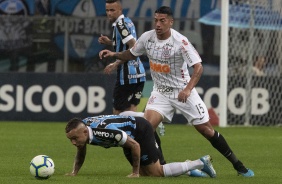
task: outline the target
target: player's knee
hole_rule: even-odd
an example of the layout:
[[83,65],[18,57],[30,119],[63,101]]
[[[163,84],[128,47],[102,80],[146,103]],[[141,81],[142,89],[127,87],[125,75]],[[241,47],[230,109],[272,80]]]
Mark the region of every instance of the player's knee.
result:
[[145,175],[143,176],[158,177],[163,177],[164,175],[163,169],[161,165],[160,164],[156,164],[155,162],[155,164],[148,166],[147,166],[142,167],[141,165],[140,171],[142,170],[143,171],[139,173],[141,173]]
[[195,127],[197,131],[203,135],[206,139],[211,139],[209,138],[213,137],[214,133],[214,130],[212,126],[211,127],[209,123],[205,123],[203,124],[196,125],[193,127]]
[[149,121],[152,126],[153,126],[154,130],[157,128],[160,123],[161,121],[162,123],[162,116],[160,114],[156,113],[150,113],[150,114],[145,112],[144,117],[147,121]]

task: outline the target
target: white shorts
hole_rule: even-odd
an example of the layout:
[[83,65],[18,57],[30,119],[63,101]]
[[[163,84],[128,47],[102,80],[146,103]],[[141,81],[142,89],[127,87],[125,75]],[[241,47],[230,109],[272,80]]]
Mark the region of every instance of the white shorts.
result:
[[201,98],[195,89],[193,89],[190,96],[188,98],[186,102],[186,103],[179,102],[178,99],[170,99],[156,91],[152,91],[149,99],[146,106],[146,110],[153,110],[159,113],[163,116],[163,121],[166,122],[171,122],[173,116],[176,109],[180,111],[185,118],[187,119],[188,123],[190,123],[194,125],[202,124],[208,122],[210,118],[209,119],[209,114],[206,106]]

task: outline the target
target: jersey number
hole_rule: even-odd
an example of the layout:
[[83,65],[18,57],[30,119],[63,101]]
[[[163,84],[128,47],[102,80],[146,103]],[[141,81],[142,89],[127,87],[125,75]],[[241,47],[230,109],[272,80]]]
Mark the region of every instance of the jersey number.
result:
[[197,104],[199,105],[196,105],[196,107],[200,115],[204,113],[205,113],[204,109],[201,104]]

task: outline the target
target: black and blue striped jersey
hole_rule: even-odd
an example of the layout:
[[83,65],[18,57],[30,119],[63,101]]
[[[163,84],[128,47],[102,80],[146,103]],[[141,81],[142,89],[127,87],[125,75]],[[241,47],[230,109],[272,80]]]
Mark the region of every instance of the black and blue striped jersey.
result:
[[82,120],[89,128],[89,130],[91,129],[89,144],[102,146],[103,147],[107,148],[112,147],[116,147],[124,144],[127,139],[127,135],[131,137],[133,139],[135,138],[136,122],[134,117],[130,116],[112,115],[104,115],[106,116],[102,116],[88,117]]
[[[141,152],[140,155],[140,165],[147,165],[156,162],[159,158],[159,153],[156,142],[154,136],[154,131],[150,123],[145,119],[141,117],[126,116],[118,115],[101,115],[103,116],[88,117],[82,120],[86,124],[89,131],[89,144],[94,145],[101,146],[106,148],[122,146],[127,141],[128,136],[135,140],[135,141],[139,143]],[[132,160],[131,149],[124,147],[123,146],[124,154],[128,161],[132,164]]]
[[[137,36],[136,32],[135,27],[131,19],[127,17],[124,17],[124,15],[122,15],[118,17],[118,18],[113,24],[113,42],[114,50],[117,52],[121,52],[129,49],[128,45],[126,45],[127,42],[133,38],[137,41]],[[118,66],[117,71],[117,81],[119,81],[120,85],[129,84],[133,84],[146,81],[146,75],[144,67],[139,57],[137,57],[136,60],[131,60],[123,64]]]

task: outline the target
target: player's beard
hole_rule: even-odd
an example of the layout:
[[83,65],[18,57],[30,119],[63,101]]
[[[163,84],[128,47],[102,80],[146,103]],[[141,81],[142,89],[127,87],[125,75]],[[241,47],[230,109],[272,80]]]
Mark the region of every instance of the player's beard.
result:
[[161,35],[163,33],[162,30],[163,29],[155,28],[156,33],[157,35]]
[[156,33],[158,37],[158,39],[168,39],[166,38],[170,37],[170,28],[166,29],[166,30],[159,28],[155,28]]

